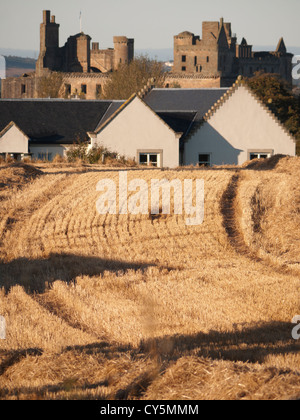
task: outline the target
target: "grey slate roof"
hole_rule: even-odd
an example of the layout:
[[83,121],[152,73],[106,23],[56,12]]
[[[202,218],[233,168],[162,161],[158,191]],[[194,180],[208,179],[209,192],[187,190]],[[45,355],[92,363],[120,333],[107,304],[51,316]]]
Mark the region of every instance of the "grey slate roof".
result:
[[[101,126],[123,105],[125,101],[92,101],[49,99],[25,99],[21,100],[9,99],[2,99],[0,103],[0,133],[12,121],[28,136],[32,144],[72,144],[77,140],[88,140],[87,132],[95,132]],[[193,124],[202,119],[206,113],[226,92],[228,88],[219,89],[152,89],[143,100],[158,116],[176,132],[182,134],[181,140],[189,132]]]
[[177,133],[182,133],[183,135],[186,134],[195,118],[196,114],[195,112],[191,112],[187,111],[179,112],[169,111],[171,112],[157,112],[157,115]]
[[200,120],[207,112],[228,90],[228,88],[212,88],[208,89],[154,89],[143,99],[156,113],[168,111],[178,112],[179,111],[192,112],[196,113],[195,119]]
[[88,139],[87,132],[95,130],[101,120],[105,115],[113,101],[92,101],[70,100],[38,99],[28,100],[24,99],[22,100],[0,100],[0,133],[12,120],[29,138],[31,143],[36,144],[43,144],[47,143],[56,144],[73,144],[79,137],[82,142]]
[[125,103],[125,100],[116,100],[112,101],[107,110],[103,116],[100,120],[96,128],[96,130],[112,116],[119,108],[121,106]]

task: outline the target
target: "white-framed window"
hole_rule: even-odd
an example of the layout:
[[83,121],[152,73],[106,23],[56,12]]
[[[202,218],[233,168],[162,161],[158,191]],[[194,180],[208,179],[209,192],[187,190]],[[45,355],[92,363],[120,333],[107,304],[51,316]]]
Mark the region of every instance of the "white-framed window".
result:
[[258,150],[252,149],[254,150],[248,150],[248,160],[260,159],[264,159],[269,158],[273,156],[274,152],[273,150],[268,150],[264,149]]
[[256,152],[258,153],[252,152],[250,154],[250,160],[259,159],[264,159],[272,157],[270,153],[264,153]]
[[198,155],[198,162],[199,166],[204,166],[208,167],[211,166],[211,154],[209,153],[203,154],[205,153],[202,153]]
[[142,165],[159,167],[160,165],[160,155],[157,153],[140,153],[139,156],[139,164]]
[[162,151],[160,150],[139,150],[138,153],[138,161],[139,165],[150,166],[157,167],[161,167],[162,165]]

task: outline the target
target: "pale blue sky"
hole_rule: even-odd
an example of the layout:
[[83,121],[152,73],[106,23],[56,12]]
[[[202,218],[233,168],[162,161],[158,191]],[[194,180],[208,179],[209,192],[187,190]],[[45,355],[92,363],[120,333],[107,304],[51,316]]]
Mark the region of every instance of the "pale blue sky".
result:
[[237,34],[238,42],[244,36],[250,45],[276,45],[282,35],[288,47],[300,47],[300,0],[211,0],[105,0],[0,0],[0,47],[7,48],[35,50],[39,50],[39,25],[42,20],[42,10],[46,9],[56,16],[56,20],[60,25],[60,45],[64,44],[69,36],[79,32],[79,14],[82,10],[83,31],[91,36],[93,41],[99,42],[101,48],[113,47],[112,39],[114,35],[125,35],[135,39],[135,49],[166,48],[173,48],[173,36],[183,31],[187,30],[202,36],[202,20],[217,20],[221,17],[232,23],[232,31]]

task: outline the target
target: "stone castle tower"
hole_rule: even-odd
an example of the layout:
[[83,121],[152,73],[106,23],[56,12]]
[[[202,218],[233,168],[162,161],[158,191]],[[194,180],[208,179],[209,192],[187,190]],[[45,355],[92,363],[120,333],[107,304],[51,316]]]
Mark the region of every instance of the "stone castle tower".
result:
[[82,32],[69,37],[67,41],[63,47],[59,47],[59,29],[60,25],[55,22],[55,16],[51,16],[51,11],[43,10],[43,21],[40,26],[40,53],[36,65],[36,75],[40,76],[50,71],[55,71],[67,73],[79,72],[84,73],[106,73],[118,68],[119,64],[128,63],[134,58],[134,40],[123,36],[118,36],[114,37],[114,49],[99,50],[99,43],[92,43],[91,49],[91,37]]

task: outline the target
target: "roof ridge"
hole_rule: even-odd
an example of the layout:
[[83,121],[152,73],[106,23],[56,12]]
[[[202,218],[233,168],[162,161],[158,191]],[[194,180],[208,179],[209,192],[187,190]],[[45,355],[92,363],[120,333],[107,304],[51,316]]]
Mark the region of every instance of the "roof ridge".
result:
[[156,80],[154,77],[150,78],[149,78],[147,83],[136,95],[142,99],[144,99],[146,95],[150,93],[155,87],[155,84]]
[[128,104],[132,102],[135,97],[136,99],[137,95],[138,94],[134,93],[108,118],[104,123],[97,128],[96,129],[93,133],[96,134],[100,133],[103,129],[107,125],[126,107],[128,106]]

